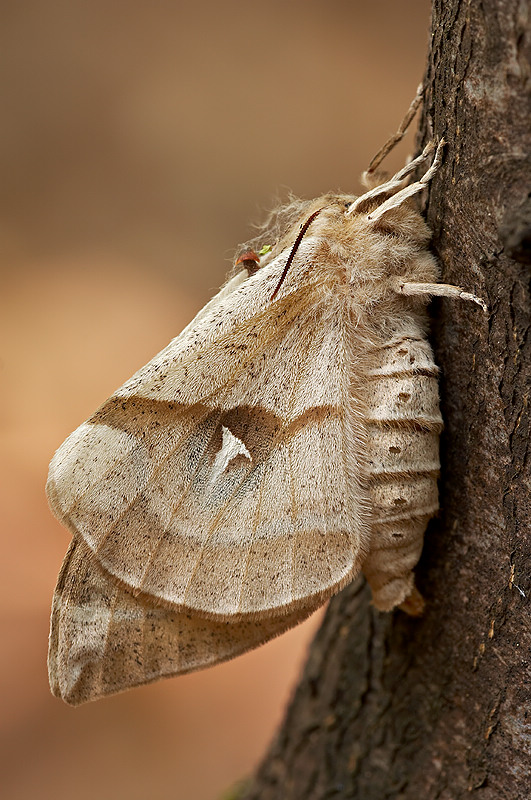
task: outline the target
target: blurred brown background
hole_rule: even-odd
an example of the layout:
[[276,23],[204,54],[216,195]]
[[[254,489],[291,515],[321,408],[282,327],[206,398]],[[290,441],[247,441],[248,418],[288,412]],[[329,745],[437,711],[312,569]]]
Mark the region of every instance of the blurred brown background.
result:
[[[280,719],[317,619],[247,656],[205,672],[170,680],[72,711],[49,694],[45,664],[51,594],[69,536],[49,514],[43,491],[49,458],[61,441],[134,371],[178,333],[223,280],[236,244],[249,237],[249,227],[285,188],[307,197],[332,189],[358,191],[357,176],[403,116],[422,76],[429,19],[429,0],[320,0],[215,2],[28,0],[0,5],[2,123],[0,127],[0,243],[2,250],[0,370],[1,380],[1,477],[3,552],[1,567],[1,790],[3,798],[202,800],[219,797],[230,784],[253,769]],[[400,165],[411,148],[411,140],[389,159],[390,168]]]

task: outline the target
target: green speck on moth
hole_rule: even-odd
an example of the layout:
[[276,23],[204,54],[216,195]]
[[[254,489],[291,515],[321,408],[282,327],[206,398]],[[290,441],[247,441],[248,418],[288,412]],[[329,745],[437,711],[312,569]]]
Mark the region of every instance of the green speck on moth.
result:
[[258,256],[263,256],[270,252],[271,252],[272,248],[270,245],[264,245],[258,252]]

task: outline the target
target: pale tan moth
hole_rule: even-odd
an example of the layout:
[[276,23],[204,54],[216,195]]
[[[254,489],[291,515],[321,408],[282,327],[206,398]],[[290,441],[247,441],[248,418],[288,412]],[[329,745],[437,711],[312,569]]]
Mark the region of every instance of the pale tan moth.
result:
[[[438,267],[428,249],[430,231],[410,198],[424,188],[440,166],[443,145],[431,145],[389,180],[372,176],[362,196],[328,194],[311,201],[293,201],[275,214],[262,238],[262,259],[249,247],[237,259],[237,272],[178,337],[120,388],[62,444],[51,462],[47,490],[52,510],[73,534],[53,599],[49,656],[50,685],[54,694],[75,705],[164,677],[196,670],[239,655],[299,623],[362,571],[372,588],[374,606],[385,611],[400,606],[411,614],[421,613],[423,601],[414,584],[413,568],[419,560],[426,523],[437,512],[438,438],[442,427],[436,367],[427,337],[426,305],[433,295],[483,301],[459,288],[438,283]],[[432,161],[421,180],[407,184],[414,171]]]

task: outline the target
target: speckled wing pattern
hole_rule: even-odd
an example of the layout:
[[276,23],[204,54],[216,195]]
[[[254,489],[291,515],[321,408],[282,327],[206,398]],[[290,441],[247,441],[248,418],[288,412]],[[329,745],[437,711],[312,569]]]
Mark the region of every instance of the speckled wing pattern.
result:
[[73,540],[63,563],[53,600],[48,668],[52,693],[70,704],[77,705],[166,677],[185,673],[230,659],[273,638],[299,623],[319,605],[309,603],[305,610],[270,617],[263,620],[245,619],[236,624],[211,620],[189,613],[174,611],[140,596],[136,598],[100,567],[84,542]]
[[[426,335],[426,305],[431,295],[471,300],[487,311],[484,301],[459,287],[438,283],[438,267],[428,248],[430,229],[408,200],[425,187],[441,165],[443,141],[426,145],[423,153],[382,184],[376,180],[361,197],[326,194],[312,201],[293,201],[279,211],[269,230],[274,242],[264,260],[247,248],[236,263],[245,266],[174,341],[120,388],[102,407],[67,439],[52,459],[47,489],[52,509],[74,536],[54,597],[49,657],[52,691],[74,704],[167,675],[190,671],[239,654],[296,624],[363,569],[379,611],[399,607],[413,615],[422,614],[423,602],[413,577],[427,523],[437,510],[438,438],[441,428],[436,365]],[[432,158],[431,165],[417,182],[404,184],[416,168]]]
[[[236,655],[297,623],[358,572],[365,548],[366,522],[355,498],[361,471],[347,448],[356,415],[349,414],[351,356],[340,304],[332,325],[328,308],[317,305],[308,284],[298,293],[298,281],[273,305],[267,305],[279,266],[274,264],[244,282],[238,275],[167,348],[146,365],[65,441],[52,460],[47,489],[52,509],[75,537],[55,594],[49,669],[53,688],[69,702],[76,702],[76,690],[64,690],[86,655],[86,670],[102,669],[101,656],[130,646],[125,631],[141,617],[144,632],[154,619],[166,647],[166,672],[186,671]],[[110,679],[97,679],[90,696],[85,675],[78,678],[84,701],[130,677],[116,675]],[[219,642],[207,659],[182,655],[188,651],[200,652],[208,625]],[[73,564],[87,575],[86,598],[72,589]],[[81,619],[93,634],[99,645],[78,648]],[[109,636],[122,644],[109,649]]]

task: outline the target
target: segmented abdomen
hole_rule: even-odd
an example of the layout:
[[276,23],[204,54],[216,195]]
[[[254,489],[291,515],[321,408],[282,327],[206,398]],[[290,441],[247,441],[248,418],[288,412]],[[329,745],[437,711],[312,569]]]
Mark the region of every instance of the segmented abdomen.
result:
[[373,590],[375,604],[384,611],[406,598],[413,587],[412,570],[420,556],[424,531],[428,521],[438,510],[439,436],[443,426],[439,408],[438,372],[429,343],[420,337],[400,336],[393,339],[378,350],[374,367],[368,371],[367,402],[368,463],[369,495],[372,507],[371,549],[364,570]]

